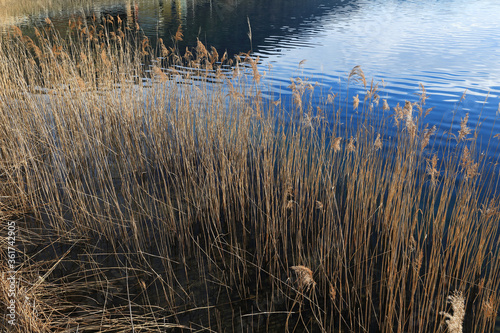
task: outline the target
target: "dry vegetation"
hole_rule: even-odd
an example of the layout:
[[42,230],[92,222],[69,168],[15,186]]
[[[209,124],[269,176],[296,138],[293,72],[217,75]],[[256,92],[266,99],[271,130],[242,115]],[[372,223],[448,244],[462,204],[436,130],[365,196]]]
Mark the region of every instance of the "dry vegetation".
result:
[[116,4],[116,1],[108,0],[101,0],[91,3],[87,3],[77,0],[35,0],[31,1],[5,0],[0,0],[0,17],[3,21],[0,21],[0,26],[6,25],[13,20],[12,17],[21,17],[29,15],[40,15],[41,13],[45,14],[50,10],[54,12],[71,9],[80,9],[84,6],[98,6],[103,5]]
[[[376,112],[389,110],[388,102],[380,100],[377,84],[368,85],[360,68],[353,69],[349,81],[367,88],[365,96],[326,95],[316,110],[309,99],[316,87],[303,79],[293,79],[291,102],[263,99],[257,60],[245,55],[236,58],[231,71],[222,65],[218,53],[202,44],[183,54],[160,43],[155,49],[135,28],[124,27],[118,18],[107,17],[106,22],[73,20],[68,35],[60,39],[49,21],[30,38],[15,27],[0,40],[0,203],[2,227],[2,272],[6,272],[6,221],[17,222],[17,327],[20,332],[106,331],[259,331],[446,332],[487,332],[493,329],[499,305],[500,277],[498,162],[479,155],[474,130],[468,127],[468,117],[463,118],[460,132],[439,151],[434,142],[438,129],[426,126],[425,89],[421,89],[420,102],[394,106],[391,119],[373,117]],[[360,117],[353,123],[348,119],[346,101],[353,101]],[[4,274],[0,288],[1,303],[6,305],[8,284]],[[492,150],[498,149],[498,139],[487,143]],[[385,134],[394,125],[397,138]],[[182,39],[181,28],[173,38],[174,43]],[[9,328],[5,316],[0,327]]]

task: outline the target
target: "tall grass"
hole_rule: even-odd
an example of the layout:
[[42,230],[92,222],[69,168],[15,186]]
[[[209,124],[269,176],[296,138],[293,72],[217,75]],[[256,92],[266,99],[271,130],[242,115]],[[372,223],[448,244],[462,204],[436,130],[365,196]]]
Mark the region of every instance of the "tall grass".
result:
[[[18,221],[18,330],[24,332],[81,331],[162,331],[166,329],[228,331],[318,331],[445,332],[452,323],[470,333],[492,331],[499,305],[500,288],[498,159],[480,155],[475,130],[467,128],[467,118],[462,119],[461,129],[441,150],[435,141],[437,130],[426,125],[426,93],[422,86],[419,103],[400,101],[390,118],[374,116],[388,111],[390,106],[380,98],[377,84],[368,85],[361,69],[356,66],[348,81],[366,87],[366,96],[327,95],[317,108],[310,100],[316,86],[297,77],[291,83],[292,100],[263,99],[257,60],[247,55],[237,56],[231,69],[223,64],[216,51],[201,44],[183,54],[160,43],[154,49],[139,31],[125,26],[115,18],[109,17],[91,22],[72,20],[67,37],[60,38],[49,20],[30,38],[15,28],[0,40],[0,155],[2,229],[8,220]],[[345,101],[353,100],[359,119],[352,121]],[[2,282],[0,296],[7,301],[7,285]],[[488,147],[498,150],[498,141],[492,137]],[[173,40],[183,39],[180,28]],[[397,137],[386,134],[393,126]],[[6,253],[2,245],[2,266]]]

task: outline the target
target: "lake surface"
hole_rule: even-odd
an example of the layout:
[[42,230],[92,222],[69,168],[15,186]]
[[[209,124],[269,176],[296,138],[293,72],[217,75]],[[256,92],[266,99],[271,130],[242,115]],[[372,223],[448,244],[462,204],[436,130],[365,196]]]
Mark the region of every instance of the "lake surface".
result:
[[[88,16],[117,15],[131,23],[138,23],[148,37],[154,41],[159,37],[169,41],[179,25],[183,26],[184,40],[179,47],[195,46],[197,37],[207,45],[213,46],[222,54],[225,50],[231,55],[252,50],[254,55],[260,57],[262,70],[268,70],[266,83],[270,83],[269,90],[286,95],[292,92],[287,88],[291,77],[307,77],[321,85],[323,91],[342,92],[346,87],[346,77],[354,66],[360,65],[368,80],[384,81],[385,87],[381,97],[387,100],[391,108],[405,100],[418,101],[419,82],[424,85],[429,96],[426,106],[435,108],[426,120],[447,130],[456,112],[454,130],[458,130],[459,120],[469,112],[469,126],[474,127],[480,118],[482,123],[480,135],[484,142],[492,134],[500,133],[500,46],[500,2],[495,0],[450,0],[446,1],[428,0],[307,0],[182,0],[128,1],[95,0],[83,6],[77,2],[58,2],[54,0],[46,10],[40,4],[5,10],[0,19],[0,29],[6,30],[8,25],[17,24],[27,29],[49,17],[61,29],[66,28],[69,17],[83,13]],[[498,157],[498,151],[489,149],[490,157]],[[248,20],[252,31],[252,43],[248,37]],[[463,91],[467,91],[466,99],[459,103]],[[351,85],[351,93],[363,87]]]

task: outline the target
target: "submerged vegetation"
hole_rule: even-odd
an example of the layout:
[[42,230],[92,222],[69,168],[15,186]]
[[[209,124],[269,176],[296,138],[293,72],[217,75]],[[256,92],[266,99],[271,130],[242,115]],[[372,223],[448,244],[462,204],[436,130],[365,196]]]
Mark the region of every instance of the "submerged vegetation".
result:
[[[137,27],[124,26],[118,18],[109,17],[88,23],[77,18],[71,21],[67,37],[59,37],[49,20],[30,37],[14,26],[8,36],[0,37],[0,203],[2,230],[2,280],[0,291],[2,314],[10,300],[7,261],[7,223],[16,221],[16,328],[22,332],[99,331],[254,331],[487,332],[493,330],[499,305],[500,277],[498,157],[481,156],[474,129],[468,127],[468,116],[462,119],[460,132],[447,134],[450,139],[442,150],[435,144],[438,128],[426,126],[426,90],[421,86],[420,102],[390,106],[380,98],[378,84],[368,84],[359,66],[352,71],[348,81],[366,88],[365,96],[327,93],[317,107],[310,102],[315,86],[305,79],[293,78],[289,103],[277,96],[264,99],[257,60],[248,55],[237,56],[230,68],[214,48],[209,50],[201,43],[183,53],[160,42],[153,48]],[[358,117],[349,119],[347,103],[352,101]],[[498,151],[499,140],[492,137],[487,146]],[[174,45],[183,38],[181,27],[172,39]],[[0,327],[11,328],[3,315]],[[392,117],[376,116],[392,109]],[[397,135],[387,135],[390,127]]]

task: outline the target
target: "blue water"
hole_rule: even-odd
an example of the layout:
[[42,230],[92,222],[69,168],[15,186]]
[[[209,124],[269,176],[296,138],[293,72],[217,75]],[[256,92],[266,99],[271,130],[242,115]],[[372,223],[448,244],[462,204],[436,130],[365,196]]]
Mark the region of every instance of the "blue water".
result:
[[[304,20],[300,28],[284,37],[270,35],[259,47],[257,52],[266,64],[272,64],[270,82],[284,94],[290,93],[286,89],[291,75],[307,77],[320,83],[324,91],[330,89],[346,96],[346,76],[354,66],[360,65],[369,81],[371,77],[377,82],[384,81],[385,88],[381,93],[381,97],[386,99],[392,109],[398,102],[403,105],[405,100],[418,101],[417,94],[420,82],[427,89],[428,98],[425,106],[434,108],[425,121],[431,126],[435,124],[439,127],[438,137],[444,138],[452,123],[452,132],[456,134],[460,128],[460,119],[469,113],[469,127],[474,128],[480,122],[478,137],[481,144],[480,151],[485,151],[487,143],[492,134],[500,133],[500,19],[500,2],[487,0],[481,1],[383,1],[358,1],[354,4],[326,9],[324,15],[310,17]],[[493,161],[499,158],[498,145],[495,138],[486,153]],[[437,141],[436,149],[446,145],[446,140]],[[306,61],[299,69],[299,64],[302,60]],[[460,101],[465,91],[466,98]],[[350,97],[358,92],[351,91]]]
[[[353,66],[361,65],[366,77],[385,82],[385,87],[382,97],[387,99],[391,107],[405,100],[416,101],[419,82],[424,85],[429,96],[427,106],[435,108],[426,121],[440,123],[443,128],[448,128],[452,118],[452,112],[456,110],[456,117],[462,117],[469,112],[470,125],[474,126],[481,113],[483,121],[482,134],[489,136],[494,121],[499,120],[500,72],[500,2],[487,0],[481,1],[358,1],[354,7],[349,5],[344,8],[327,10],[325,15],[305,20],[304,29],[284,38],[270,36],[257,52],[269,63],[273,64],[272,81],[278,85],[284,85],[290,73],[296,73],[300,60],[307,60],[299,71],[301,75],[320,81],[325,87],[337,87],[340,78],[344,78]],[[466,99],[457,105],[466,90]],[[500,127],[496,125],[493,132],[500,133]]]
[[[97,0],[85,5],[52,6],[44,10],[24,11],[15,17],[3,20],[9,24],[15,23],[28,28],[49,16],[54,24],[65,27],[69,17],[83,14],[89,16],[120,15],[123,20],[133,24],[138,23],[148,37],[154,41],[159,37],[168,42],[180,23],[183,28],[184,40],[179,47],[194,46],[197,38],[206,44],[215,46],[221,55],[225,50],[231,55],[252,50],[254,56],[259,56],[261,69],[267,73],[265,81],[268,91],[282,94],[286,103],[291,77],[307,77],[312,82],[318,82],[323,93],[330,91],[340,93],[340,100],[346,97],[346,79],[353,66],[360,65],[368,81],[385,82],[380,98],[386,99],[391,108],[406,101],[418,101],[419,82],[424,85],[429,96],[426,106],[435,108],[425,120],[431,125],[438,124],[443,131],[448,130],[454,118],[453,132],[458,132],[460,119],[469,113],[469,127],[474,128],[478,121],[482,124],[479,135],[484,147],[491,135],[500,132],[500,1],[496,0],[412,0],[264,0],[229,1],[225,0],[190,0],[122,1]],[[349,98],[364,91],[362,85],[351,85]],[[500,157],[495,144],[491,145],[487,154],[493,158]],[[247,35],[249,18],[252,32],[252,44]],[[466,99],[458,103],[466,90]],[[317,93],[316,102],[321,99]]]

